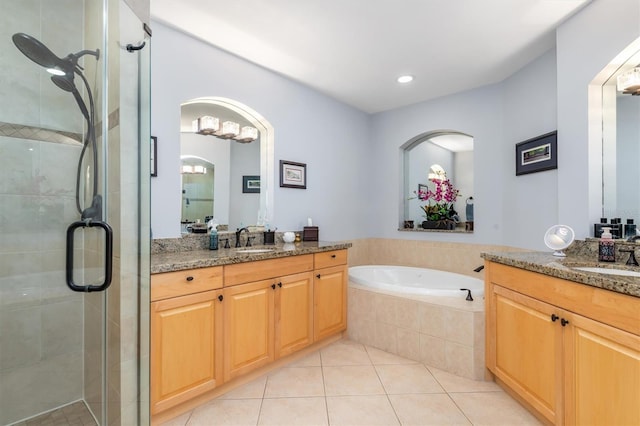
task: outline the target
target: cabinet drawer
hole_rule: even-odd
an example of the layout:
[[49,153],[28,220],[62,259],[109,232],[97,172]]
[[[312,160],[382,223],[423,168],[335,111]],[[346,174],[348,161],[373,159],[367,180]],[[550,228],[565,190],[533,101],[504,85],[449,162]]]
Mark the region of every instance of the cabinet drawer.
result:
[[314,259],[315,269],[317,269],[329,267],[346,264],[347,262],[347,250],[338,250],[319,253],[314,254]]
[[239,284],[262,280],[309,271],[313,271],[313,255],[303,255],[243,263],[224,266],[224,286],[226,287]]
[[223,287],[223,266],[212,267],[172,272],[151,275],[151,301],[159,300],[217,289]]

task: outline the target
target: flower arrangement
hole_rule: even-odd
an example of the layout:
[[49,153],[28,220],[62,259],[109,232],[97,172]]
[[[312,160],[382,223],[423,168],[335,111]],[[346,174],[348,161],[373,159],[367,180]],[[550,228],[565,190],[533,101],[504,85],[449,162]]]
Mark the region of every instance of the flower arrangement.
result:
[[420,206],[424,213],[425,219],[429,221],[440,221],[444,220],[451,221],[457,221],[457,212],[454,210],[453,205],[459,195],[459,190],[455,189],[449,179],[432,178],[428,180],[434,185],[434,191],[428,188],[425,190],[421,189],[415,193],[419,200],[427,202],[427,204]]

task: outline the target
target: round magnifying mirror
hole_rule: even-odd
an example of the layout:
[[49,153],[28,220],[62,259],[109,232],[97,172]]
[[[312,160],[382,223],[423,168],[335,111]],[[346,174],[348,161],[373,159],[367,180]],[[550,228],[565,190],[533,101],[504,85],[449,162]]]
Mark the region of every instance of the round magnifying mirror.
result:
[[560,257],[567,257],[563,250],[570,246],[574,240],[575,234],[571,227],[564,225],[554,225],[547,230],[544,237],[544,241],[547,247],[555,251],[552,255]]

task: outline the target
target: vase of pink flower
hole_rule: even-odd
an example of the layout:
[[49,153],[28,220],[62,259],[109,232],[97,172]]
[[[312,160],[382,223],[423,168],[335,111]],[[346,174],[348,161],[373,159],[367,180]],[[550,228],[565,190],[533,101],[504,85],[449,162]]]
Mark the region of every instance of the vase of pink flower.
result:
[[423,229],[454,229],[458,220],[458,216],[453,206],[459,194],[459,190],[455,189],[449,179],[443,179],[433,178],[429,180],[434,188],[432,189],[427,186],[426,189],[421,189],[415,193],[418,199],[427,203],[420,206],[424,213],[425,220],[422,224]]

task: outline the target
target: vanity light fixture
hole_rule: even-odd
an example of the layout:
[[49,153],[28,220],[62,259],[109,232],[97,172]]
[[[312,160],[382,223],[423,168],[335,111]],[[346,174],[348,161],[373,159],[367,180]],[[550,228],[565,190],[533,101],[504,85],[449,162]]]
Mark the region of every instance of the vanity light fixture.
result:
[[199,165],[182,165],[181,168],[181,174],[206,174],[207,170],[205,166]]
[[211,116],[202,116],[192,121],[192,128],[195,133],[205,135],[214,135],[219,129],[219,119],[215,117]]
[[623,73],[617,77],[617,90],[625,94],[640,95],[640,67],[636,67]]
[[239,135],[233,138],[235,140],[242,143],[249,143],[256,140],[258,137],[258,129],[254,127],[248,126],[243,126],[240,131]]
[[397,78],[397,82],[403,84],[409,83],[413,81],[414,77],[411,75],[402,75]]
[[258,139],[258,129],[251,126],[245,126],[240,129],[239,123],[231,121],[225,121],[221,123],[219,118],[211,116],[202,116],[192,121],[192,131],[197,134],[204,135],[215,136],[224,139],[233,139],[241,143],[248,143]]
[[235,137],[240,133],[239,124],[235,122],[229,121],[224,121],[222,125],[218,132],[215,133],[216,136],[227,139]]

